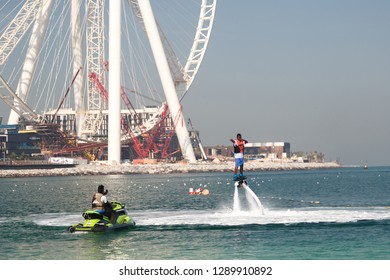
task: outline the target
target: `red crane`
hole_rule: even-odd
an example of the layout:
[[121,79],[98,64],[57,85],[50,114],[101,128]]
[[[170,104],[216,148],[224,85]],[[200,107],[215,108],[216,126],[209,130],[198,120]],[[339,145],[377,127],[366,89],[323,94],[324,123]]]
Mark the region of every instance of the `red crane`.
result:
[[[161,152],[161,158],[165,158],[169,156],[167,152],[175,129],[169,131],[168,136],[162,135],[166,133],[164,123],[167,118],[168,114],[168,108],[167,104],[164,104],[164,108],[156,125],[151,129],[147,132],[140,119],[137,120],[138,116],[134,107],[133,106],[126,93],[123,86],[121,86],[121,96],[122,100],[129,111],[134,113],[136,120],[136,124],[139,130],[142,134],[143,141],[141,142],[131,129],[129,124],[125,118],[122,118],[121,123],[122,123],[122,127],[130,136],[132,140],[134,149],[139,158],[145,158],[149,157],[150,152],[156,155]],[[105,102],[108,102],[109,95],[106,89],[100,80],[96,73],[92,72],[89,77],[96,85],[100,92]],[[163,143],[158,143],[157,138],[164,139]],[[105,64],[107,71],[108,69],[108,64]]]

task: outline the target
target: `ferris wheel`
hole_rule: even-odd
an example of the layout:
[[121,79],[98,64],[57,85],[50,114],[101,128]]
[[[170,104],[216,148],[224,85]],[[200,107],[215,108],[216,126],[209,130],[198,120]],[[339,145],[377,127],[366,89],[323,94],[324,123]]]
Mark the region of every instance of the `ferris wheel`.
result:
[[[110,1],[100,0],[30,0],[18,1],[6,0],[0,8],[0,97],[10,109],[9,124],[15,123],[20,119],[31,121],[54,118],[57,113],[66,114],[67,111],[74,114],[73,127],[75,133],[81,138],[105,134],[109,95],[108,80],[110,70],[109,49],[109,33]],[[169,108],[173,123],[182,113],[182,108],[169,106],[169,98],[164,87],[164,80],[169,79],[174,86],[174,99],[179,102],[186,96],[196,76],[205,55],[212,29],[216,7],[216,0],[128,0],[122,1],[121,22],[120,78],[121,88],[121,110],[134,110],[131,134],[122,131],[120,139],[124,140],[141,135],[150,130],[158,124]],[[157,30],[158,42],[162,45],[164,62],[169,68],[169,75],[164,78],[158,70],[154,47],[156,40],[149,35]],[[147,116],[140,126],[135,111],[142,112]]]

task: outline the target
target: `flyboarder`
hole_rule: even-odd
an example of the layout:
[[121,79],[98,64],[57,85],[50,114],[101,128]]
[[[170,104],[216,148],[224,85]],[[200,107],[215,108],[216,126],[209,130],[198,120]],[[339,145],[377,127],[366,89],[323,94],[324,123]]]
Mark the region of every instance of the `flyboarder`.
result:
[[[244,157],[244,145],[249,142],[248,141],[244,139],[242,139],[241,133],[237,133],[237,137],[235,140],[231,139],[229,140],[233,143],[234,151],[235,164],[234,173],[234,181],[239,181],[245,179],[245,176],[243,175]],[[239,167],[239,176],[237,173]]]

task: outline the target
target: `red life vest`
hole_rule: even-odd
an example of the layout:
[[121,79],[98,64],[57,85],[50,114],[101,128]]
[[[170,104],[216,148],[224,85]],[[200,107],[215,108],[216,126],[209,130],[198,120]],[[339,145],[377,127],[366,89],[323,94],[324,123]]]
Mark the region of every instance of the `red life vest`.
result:
[[245,142],[244,140],[240,140],[236,139],[234,145],[234,153],[244,153],[244,146]]

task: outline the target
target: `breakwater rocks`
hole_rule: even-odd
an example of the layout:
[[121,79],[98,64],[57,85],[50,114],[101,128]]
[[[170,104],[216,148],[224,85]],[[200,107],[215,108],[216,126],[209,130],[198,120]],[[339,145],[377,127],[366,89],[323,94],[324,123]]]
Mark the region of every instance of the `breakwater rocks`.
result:
[[[122,165],[86,164],[78,165],[74,167],[69,167],[50,169],[26,169],[20,170],[16,169],[12,170],[0,170],[0,178],[11,177],[35,177],[58,176],[72,176],[95,175],[131,174],[158,174],[181,173],[212,172],[232,172],[234,167],[234,162],[215,163],[211,162],[200,162],[192,164],[178,163],[163,163],[139,165],[123,164]],[[294,163],[272,162],[267,162],[249,161],[245,163],[245,171],[258,171],[281,170],[302,170],[309,169],[332,168],[340,168],[341,166],[337,163],[333,162],[323,163]]]

